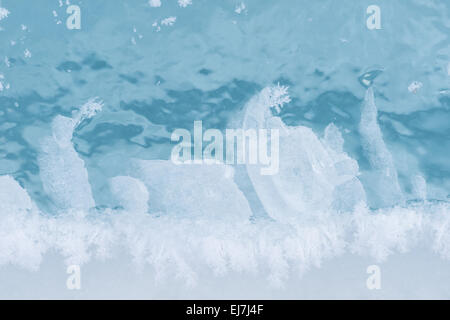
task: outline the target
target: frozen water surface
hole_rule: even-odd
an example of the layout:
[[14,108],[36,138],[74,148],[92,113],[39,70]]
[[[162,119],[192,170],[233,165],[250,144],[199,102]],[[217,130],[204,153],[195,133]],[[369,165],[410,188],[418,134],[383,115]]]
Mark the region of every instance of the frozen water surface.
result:
[[[0,298],[450,298],[450,95],[450,44],[448,36],[450,8],[448,1],[329,0],[315,1],[219,1],[194,0],[70,1],[81,11],[81,29],[69,27],[66,1],[2,0],[0,10]],[[270,135],[266,144],[279,147],[279,171],[272,175],[261,174],[265,165],[223,163],[178,165],[171,161],[173,130],[186,128],[194,138],[194,121],[201,121],[204,129],[278,130],[279,140]],[[81,265],[82,290],[66,289],[67,265]],[[376,4],[381,10],[381,29],[369,29],[367,23],[367,6]],[[367,268],[375,264],[381,269],[381,290],[369,290]]]

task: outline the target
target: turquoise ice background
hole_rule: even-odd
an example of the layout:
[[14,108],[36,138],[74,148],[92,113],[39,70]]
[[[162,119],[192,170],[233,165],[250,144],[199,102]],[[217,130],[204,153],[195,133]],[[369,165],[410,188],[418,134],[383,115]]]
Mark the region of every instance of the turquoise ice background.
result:
[[[450,298],[450,14],[450,3],[445,0],[294,0],[194,0],[190,1],[104,0],[77,1],[39,0],[1,0],[0,8],[0,297],[64,297],[212,298],[219,297],[267,298]],[[279,175],[263,178],[248,166],[176,166],[169,160],[173,146],[170,135],[177,127],[192,130],[196,120],[202,120],[204,129],[275,127],[282,130]],[[65,287],[67,265],[81,265],[84,289],[72,292]],[[381,291],[366,288],[367,266],[376,264],[384,271]],[[68,5],[78,5],[81,10],[81,30],[69,30],[66,25]],[[366,8],[372,4],[381,8],[381,30],[368,30]]]

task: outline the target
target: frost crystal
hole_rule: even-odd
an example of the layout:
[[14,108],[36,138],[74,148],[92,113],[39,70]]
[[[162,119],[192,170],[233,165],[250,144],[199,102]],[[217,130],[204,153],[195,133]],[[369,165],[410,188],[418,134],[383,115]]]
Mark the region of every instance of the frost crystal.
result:
[[291,100],[290,96],[288,95],[288,91],[289,87],[285,86],[281,86],[278,84],[277,86],[269,88],[269,94],[268,96],[269,100],[269,104],[271,108],[275,108],[277,112],[280,112],[282,108],[285,103],[289,103]]
[[178,0],[178,2],[179,6],[184,8],[192,4],[192,0]]
[[168,26],[172,26],[176,21],[176,17],[169,17],[161,21],[161,25]]
[[31,58],[32,54],[31,53],[27,48],[24,52],[25,59],[26,58]]
[[103,106],[103,101],[102,101],[97,98],[92,98],[94,99],[91,99],[81,107],[78,113],[74,118],[76,125],[79,125],[83,120],[91,118],[98,112],[102,110]]
[[5,8],[0,7],[0,20],[1,20],[8,17],[8,16],[10,12]]
[[0,74],[0,92],[1,92],[6,89],[7,91],[10,87],[11,86],[7,83],[4,83],[4,80],[5,78],[3,74]]

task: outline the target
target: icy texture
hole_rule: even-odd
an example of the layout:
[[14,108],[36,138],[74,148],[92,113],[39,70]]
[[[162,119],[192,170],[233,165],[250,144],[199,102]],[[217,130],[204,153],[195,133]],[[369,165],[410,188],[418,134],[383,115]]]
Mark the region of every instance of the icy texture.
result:
[[94,116],[97,111],[101,110],[102,104],[94,100],[90,100],[74,113],[72,118],[61,116],[57,116],[52,122],[52,135],[43,139],[41,146],[41,153],[38,159],[41,172],[40,174],[44,189],[51,198],[58,209],[73,209],[88,210],[95,206],[87,171],[84,162],[75,150],[72,142],[73,132],[81,122]]
[[363,144],[364,149],[369,160],[372,169],[365,179],[370,180],[370,189],[374,190],[371,193],[374,198],[373,203],[375,207],[384,206],[391,206],[401,202],[403,198],[403,195],[399,185],[397,171],[390,152],[386,146],[383,139],[382,133],[378,124],[377,116],[378,114],[374,99],[374,94],[373,89],[371,86],[366,92],[365,98],[361,113],[361,120],[359,126],[359,130]]
[[413,177],[412,185],[413,187],[413,194],[416,199],[421,200],[427,200],[427,187],[426,180],[421,175],[417,175]]
[[178,2],[179,6],[184,8],[190,5],[192,5],[192,0],[178,0]]
[[115,177],[110,180],[110,185],[111,191],[118,204],[123,207],[123,209],[129,212],[144,213],[148,213],[148,208],[149,194],[146,187],[143,182],[137,179],[131,177],[125,176],[120,177]]
[[5,8],[0,7],[0,20],[7,18],[10,12]]
[[162,212],[169,215],[192,218],[203,217],[227,220],[247,220],[252,214],[246,199],[233,181],[234,169],[226,165],[198,165],[194,164],[184,165],[176,165],[170,161],[158,160],[154,161],[136,160],[134,174],[141,178],[148,188],[150,197],[149,202],[152,212]]
[[[285,87],[275,86],[265,88],[248,102],[243,113],[243,128],[275,128],[280,130],[280,173],[273,176],[262,176],[254,165],[245,167],[251,183],[265,210],[274,220],[261,219],[251,220],[252,210],[248,203],[256,200],[245,196],[236,183],[235,168],[227,165],[177,165],[165,160],[132,160],[129,168],[130,176],[119,176],[109,179],[109,188],[117,207],[103,210],[95,209],[86,169],[72,142],[74,129],[101,109],[101,104],[91,101],[75,112],[72,118],[57,116],[52,124],[52,136],[47,138],[42,148],[47,152],[40,158],[42,183],[52,200],[59,205],[59,214],[53,217],[44,214],[35,206],[25,190],[10,176],[0,177],[2,208],[0,235],[0,264],[14,264],[31,269],[38,269],[46,252],[55,251],[64,256],[67,264],[85,264],[94,257],[106,259],[125,249],[139,270],[149,264],[155,271],[155,280],[163,281],[174,276],[187,286],[194,286],[202,281],[201,272],[205,266],[219,277],[231,272],[258,275],[268,280],[269,285],[282,287],[293,272],[301,275],[313,266],[318,267],[327,259],[349,252],[370,257],[380,262],[396,252],[407,252],[418,245],[427,246],[444,258],[450,258],[448,231],[449,203],[421,201],[407,207],[398,206],[372,211],[367,207],[364,190],[358,178],[359,171],[358,164],[343,151],[344,140],[340,131],[334,124],[328,124],[320,140],[309,128],[301,126],[287,126],[271,111],[280,112],[290,100]],[[414,179],[414,191],[418,199],[426,200],[426,183],[420,175]],[[385,150],[382,138],[378,135],[376,151]],[[60,159],[62,164],[69,163],[73,176],[54,159]],[[55,175],[65,178],[65,186],[56,183]],[[54,171],[46,171],[45,161],[52,162]]]
[[161,5],[161,0],[149,0],[149,2],[148,2],[151,7],[160,7]]
[[[136,267],[151,266],[155,271],[154,278],[159,281],[174,277],[186,285],[192,286],[202,281],[201,275],[205,265],[218,276],[233,272],[257,275],[269,281],[272,286],[282,286],[292,272],[300,276],[311,267],[319,267],[324,260],[348,251],[371,257],[380,262],[395,252],[406,252],[418,244],[429,247],[444,258],[450,258],[448,203],[427,203],[405,208],[398,207],[373,213],[364,206],[357,206],[352,216],[329,216],[325,219],[318,218],[314,223],[308,223],[301,219],[292,220],[290,225],[263,220],[252,223],[234,219],[219,219],[212,217],[155,216],[137,212],[117,211],[100,211],[90,215],[74,211],[55,217],[44,216],[35,210],[6,210],[0,217],[0,264],[12,263],[31,269],[38,268],[45,253],[51,250],[64,255],[67,264],[83,264],[94,258],[107,259],[123,248],[133,258]],[[1,177],[1,188],[10,187],[10,197],[29,199],[24,190],[8,177]],[[28,209],[31,205],[27,202],[24,206]]]
[[0,176],[0,215],[3,214],[14,213],[18,211],[24,211],[32,209],[32,202],[28,194],[12,177],[8,176]]
[[278,86],[265,88],[262,92],[250,100],[246,107],[243,125],[245,129],[253,128],[262,129],[278,129],[280,133],[280,168],[279,173],[273,176],[261,176],[258,166],[247,166],[247,171],[255,189],[267,212],[270,216],[279,221],[288,221],[295,217],[306,216],[311,217],[318,214],[329,212],[333,209],[352,210],[354,206],[365,199],[364,191],[357,177],[358,173],[358,164],[342,151],[342,138],[337,128],[331,125],[326,129],[325,138],[322,142],[310,128],[301,126],[291,127],[284,125],[280,118],[271,115],[271,108],[275,108],[279,112],[284,104],[290,102],[286,89]]
[[[0,21],[0,297],[30,289],[24,278],[10,279],[9,274],[22,268],[40,271],[32,274],[43,289],[57,276],[66,276],[60,257],[68,264],[82,264],[87,280],[102,277],[105,265],[115,271],[116,263],[125,266],[126,274],[105,275],[106,283],[116,285],[115,279],[128,280],[131,259],[134,267],[162,286],[151,297],[160,298],[164,290],[177,294],[187,285],[182,298],[190,297],[194,287],[209,283],[213,290],[234,286],[256,294],[264,286],[273,298],[302,274],[309,287],[296,287],[291,295],[296,298],[302,290],[326,294],[332,291],[355,297],[346,284],[332,286],[346,269],[356,279],[354,285],[365,292],[366,264],[381,263],[384,290],[369,293],[376,298],[384,297],[394,278],[399,286],[390,292],[406,292],[404,296],[441,294],[440,298],[450,297],[447,273],[450,256],[449,71],[450,53],[448,43],[449,1],[381,1],[382,30],[367,30],[364,18],[368,3],[354,0],[291,1],[199,1],[119,0],[69,1],[82,7],[82,30],[66,30],[67,1],[1,0]],[[261,176],[260,166],[176,166],[169,161],[171,151],[170,134],[177,128],[191,130],[194,121],[203,120],[204,129],[259,128],[280,130],[280,172],[273,176]],[[101,114],[94,116],[103,104],[92,101],[71,113],[73,105],[97,95],[106,101]],[[428,292],[410,271],[436,278]],[[141,290],[141,297],[148,297],[140,282],[130,292]],[[90,267],[99,266],[96,274]]]

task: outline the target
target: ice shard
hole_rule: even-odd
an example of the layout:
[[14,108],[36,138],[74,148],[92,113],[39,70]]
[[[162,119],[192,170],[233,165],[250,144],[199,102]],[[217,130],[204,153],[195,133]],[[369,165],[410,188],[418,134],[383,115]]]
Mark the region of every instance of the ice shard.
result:
[[72,142],[73,132],[82,121],[95,115],[97,111],[101,110],[102,104],[94,99],[88,102],[75,112],[72,118],[59,115],[54,118],[51,125],[52,131],[52,135],[44,138],[41,144],[41,152],[38,158],[40,169],[40,175],[44,189],[58,209],[65,210],[71,209],[82,210],[87,210],[95,206],[89,181],[88,172],[83,161],[76,151]]
[[10,176],[0,176],[0,216],[4,214],[13,214],[18,211],[22,211],[31,210],[33,205],[32,201],[25,189],[23,189],[15,179]]
[[135,160],[133,172],[144,182],[148,189],[150,212],[183,217],[195,217],[239,220],[246,220],[252,215],[248,202],[233,180],[234,171],[232,167],[220,164],[202,165],[193,164],[177,165],[167,160]]
[[[247,165],[247,171],[254,187],[268,214],[273,218],[280,221],[287,221],[301,217],[305,217],[327,212],[336,207],[341,210],[351,210],[353,206],[361,201],[365,202],[365,193],[357,177],[359,169],[357,163],[346,155],[342,150],[342,142],[331,141],[342,138],[335,127],[329,127],[325,141],[321,141],[310,128],[302,126],[289,127],[284,124],[279,116],[272,116],[272,107],[279,111],[283,104],[290,101],[287,97],[287,90],[282,87],[268,87],[250,100],[247,104],[243,123],[244,129],[252,128],[265,129],[278,129],[280,137],[279,148],[280,169],[279,174],[271,176],[264,176],[260,174],[259,166]],[[346,194],[351,191],[351,195]]]

